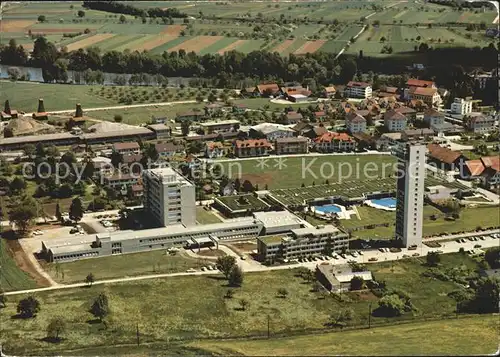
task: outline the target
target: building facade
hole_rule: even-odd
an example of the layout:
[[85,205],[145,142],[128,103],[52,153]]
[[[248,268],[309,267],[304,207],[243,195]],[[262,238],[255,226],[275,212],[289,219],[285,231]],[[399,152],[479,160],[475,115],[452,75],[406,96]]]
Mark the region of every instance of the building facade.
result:
[[274,237],[262,237],[257,239],[258,251],[259,258],[263,261],[272,262],[281,259],[291,259],[324,254],[328,251],[339,253],[348,249],[348,235],[332,225],[324,225],[326,226],[310,227],[292,229],[290,236]]
[[356,113],[350,113],[346,115],[346,119],[345,121],[347,130],[352,134],[358,133],[362,133],[366,132],[367,122],[366,124],[366,119],[362,116]]
[[407,143],[396,148],[395,153],[398,159],[398,166],[396,219],[396,238],[400,239],[405,247],[422,244],[423,207],[424,193],[425,189],[424,184],[425,179],[426,147],[421,144]]
[[276,154],[280,155],[283,154],[304,154],[308,153],[308,139],[304,137],[292,137],[290,138],[280,138],[275,141],[275,146]]
[[475,133],[479,134],[483,134],[488,133],[494,129],[495,127],[495,121],[494,117],[483,115],[479,115],[471,118],[469,122],[469,130],[470,130]]
[[370,84],[368,83],[362,82],[358,82],[350,81],[347,85],[344,91],[344,96],[350,98],[371,98],[372,96],[372,88]]
[[356,141],[352,137],[345,133],[328,132],[314,139],[314,148],[319,152],[340,152],[351,151],[355,150],[357,145]]
[[194,226],[196,222],[195,186],[172,168],[163,168],[147,170],[143,171],[144,199],[144,207],[151,215],[157,221],[164,226],[181,224],[187,227]]
[[240,157],[252,157],[265,156],[269,155],[269,151],[271,150],[271,145],[267,139],[249,139],[247,140],[236,140],[234,143],[234,152],[235,156]]
[[472,111],[472,101],[470,100],[465,99],[461,98],[455,98],[453,103],[451,105],[451,113],[454,114],[463,115],[470,114]]
[[407,125],[407,120],[406,116],[394,110],[388,110],[384,115],[384,125],[387,130],[391,132],[400,132],[406,129]]

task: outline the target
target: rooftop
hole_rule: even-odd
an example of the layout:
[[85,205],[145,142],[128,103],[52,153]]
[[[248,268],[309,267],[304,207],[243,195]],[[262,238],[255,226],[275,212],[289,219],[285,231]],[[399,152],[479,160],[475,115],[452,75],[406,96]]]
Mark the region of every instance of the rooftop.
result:
[[278,131],[287,131],[292,132],[294,131],[290,128],[281,124],[269,123],[261,123],[251,127],[250,129],[260,132],[265,135]]
[[200,124],[201,127],[206,127],[224,125],[232,125],[239,124],[240,122],[239,120],[231,119],[230,120],[216,121],[208,121]]
[[144,177],[150,177],[163,183],[177,183],[181,184],[185,186],[190,186],[193,184],[184,177],[179,173],[170,167],[163,168],[151,169],[144,171]]
[[294,214],[288,211],[269,211],[265,212],[254,212],[253,214],[254,218],[262,222],[266,229],[273,228],[290,225],[304,224],[303,220]]
[[276,141],[276,143],[300,143],[307,142],[307,138],[303,137],[291,137],[287,138],[278,138]]
[[462,156],[461,152],[457,151],[453,151],[445,147],[441,147],[440,145],[431,143],[427,145],[428,153],[429,156],[440,161],[448,164],[452,164]]
[[350,81],[347,85],[347,87],[355,87],[366,88],[370,86],[370,84],[365,82],[360,82]]
[[293,229],[292,232],[296,237],[301,237],[309,235],[330,234],[340,232],[339,229],[332,225],[323,225],[325,226],[309,227],[301,228],[297,229]]
[[276,245],[281,243],[284,236],[266,236],[262,237],[259,237],[258,240],[259,240],[267,245]]

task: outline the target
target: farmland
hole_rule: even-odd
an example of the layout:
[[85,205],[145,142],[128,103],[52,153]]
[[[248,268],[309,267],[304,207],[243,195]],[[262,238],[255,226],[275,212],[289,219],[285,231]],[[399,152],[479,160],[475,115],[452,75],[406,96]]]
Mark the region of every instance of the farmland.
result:
[[[489,10],[458,10],[435,4],[424,4],[414,1],[398,2],[381,0],[374,2],[313,2],[289,4],[243,2],[227,3],[202,2],[196,3],[173,1],[168,4],[193,17],[185,22],[178,18],[168,22],[157,19],[145,19],[125,16],[125,21],[119,21],[119,15],[100,11],[83,9],[80,2],[54,4],[32,3],[9,4],[5,6],[1,26],[3,35],[0,41],[5,44],[12,38],[30,50],[33,46],[32,34],[42,34],[59,47],[65,46],[70,50],[95,46],[105,51],[115,50],[120,51],[150,51],[155,54],[180,50],[193,51],[201,54],[222,53],[233,50],[245,53],[261,49],[276,51],[284,55],[293,54],[301,55],[318,51],[337,53],[359,32],[363,25],[360,18],[370,15],[367,25],[380,24],[376,27],[371,26],[348,51],[356,54],[360,49],[370,55],[380,55],[383,45],[390,45],[395,53],[413,51],[415,45],[425,41],[439,47],[487,45],[490,41],[482,31],[464,31],[464,27],[455,24],[474,23],[492,24],[496,13]],[[162,2],[146,1],[136,5],[144,8],[163,6]],[[371,7],[376,5],[391,7],[375,12]],[[36,20],[41,13],[47,18],[42,24]],[[83,18],[76,15],[80,9],[85,11]]]
[[[233,299],[223,298],[228,288],[219,275],[209,276],[176,277],[139,281],[36,293],[42,307],[36,318],[27,321],[22,319],[10,319],[21,296],[12,296],[1,315],[0,338],[5,352],[20,354],[54,353],[65,349],[84,348],[90,345],[97,347],[108,345],[128,344],[135,340],[137,323],[141,329],[141,343],[160,343],[168,338],[173,341],[181,339],[195,340],[206,337],[230,337],[263,336],[267,330],[269,314],[270,331],[273,336],[284,333],[303,333],[319,330],[326,332],[331,328],[325,326],[331,314],[348,308],[353,310],[353,319],[349,324],[366,327],[368,320],[367,314],[370,303],[376,304],[378,299],[367,290],[366,294],[346,293],[345,300],[311,291],[311,286],[298,277],[293,269],[246,274],[243,286],[234,290]],[[369,268],[377,278],[386,281],[388,288],[404,290],[411,298],[416,310],[397,318],[375,317],[371,318],[372,326],[377,326],[387,323],[410,321],[420,323],[422,318],[453,317],[456,302],[446,294],[458,288],[455,283],[429,278],[422,274],[427,270],[423,259],[413,258],[390,263],[371,264]],[[109,296],[111,313],[107,319],[107,328],[103,329],[99,322],[89,323],[91,316],[87,311],[91,300],[101,291]],[[48,320],[55,316],[62,316],[68,325],[64,340],[58,344],[48,344],[42,340]],[[478,263],[466,255],[449,254],[441,256],[441,265],[443,269],[462,266],[474,273]],[[276,292],[280,287],[286,287],[289,295],[285,298],[278,298]],[[250,303],[243,311],[239,306],[240,299],[247,299]],[[483,343],[484,350],[473,350],[488,352],[490,347]],[[200,287],[203,287],[203,298],[200,298]],[[492,319],[486,324],[480,326],[490,326]],[[490,334],[488,328],[481,333]]]
[[0,288],[4,291],[28,289],[37,287],[36,282],[26,273],[20,269],[17,265],[10,252],[5,239],[0,238],[0,264],[1,268],[0,281]]

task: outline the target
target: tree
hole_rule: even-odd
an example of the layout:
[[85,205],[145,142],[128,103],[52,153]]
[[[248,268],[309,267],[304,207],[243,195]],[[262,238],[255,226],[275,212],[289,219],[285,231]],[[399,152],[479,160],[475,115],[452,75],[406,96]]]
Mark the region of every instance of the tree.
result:
[[77,13],[78,17],[82,18],[83,17],[85,16],[85,11],[81,10],[80,9]]
[[95,280],[94,274],[90,273],[86,276],[85,281],[85,283],[90,287],[91,287]]
[[234,265],[230,272],[228,279],[228,282],[230,286],[235,287],[239,287],[242,285],[243,281],[243,273],[240,267],[236,265]]
[[37,19],[39,23],[40,22],[42,23],[46,21],[46,16],[44,15],[39,15]]
[[36,151],[36,147],[34,145],[30,144],[29,144],[25,146],[23,150],[25,155],[31,158],[35,155]]
[[93,302],[91,307],[89,311],[93,316],[97,318],[102,322],[103,319],[108,315],[110,311],[109,307],[108,298],[104,293],[100,293],[95,299]]
[[491,313],[498,312],[499,306],[499,295],[500,297],[499,281],[493,278],[481,278],[477,284],[476,293],[474,301],[475,308],[474,310],[479,313]]
[[384,316],[389,317],[399,316],[404,313],[405,309],[405,305],[404,303],[397,294],[393,294],[389,295],[386,295],[380,299],[378,303],[379,307],[377,308],[377,312],[380,316]]
[[351,279],[350,284],[350,289],[353,290],[361,290],[364,286],[364,282],[363,278],[358,276],[355,276]]
[[428,266],[434,267],[438,265],[440,261],[440,257],[438,252],[434,251],[429,251],[426,257],[426,262]]
[[27,186],[26,182],[23,178],[19,177],[15,177],[11,182],[10,181],[9,188],[12,194],[20,194],[25,190]]
[[114,121],[118,123],[121,123],[123,120],[123,116],[121,114],[118,114],[114,115]]
[[66,324],[64,320],[60,317],[56,317],[52,318],[47,327],[47,337],[52,340],[58,342],[60,341],[60,336],[66,329]]
[[20,234],[23,235],[27,232],[29,228],[33,223],[33,221],[36,216],[36,204],[33,199],[25,199],[17,205],[10,211],[9,216],[10,223],[14,223]]
[[57,202],[56,205],[55,215],[58,221],[62,222],[62,215],[59,202]]
[[36,315],[40,310],[40,304],[38,300],[32,296],[28,296],[30,297],[20,300],[17,306],[17,312],[21,318],[31,318],[36,316]]
[[8,300],[7,297],[3,291],[4,290],[0,290],[0,307],[2,308],[6,307],[6,304]]
[[236,266],[236,261],[235,257],[227,255],[226,256],[218,257],[216,264],[217,269],[221,271],[227,279],[228,279],[234,266]]
[[287,289],[285,288],[279,288],[277,292],[278,296],[282,298],[286,298],[287,297],[289,293]]
[[69,215],[70,219],[77,222],[81,220],[83,216],[83,205],[81,199],[77,197],[72,200],[69,210]]
[[5,127],[4,130],[4,138],[10,138],[14,136],[13,129],[8,127]]
[[491,269],[496,269],[500,267],[500,247],[494,247],[487,250],[486,250],[485,256],[485,260],[489,265]]
[[119,22],[123,24],[124,23],[126,22],[126,17],[123,15],[121,15],[119,19]]
[[225,293],[224,298],[228,299],[232,299],[234,295],[234,291],[230,289],[229,288],[226,292],[226,295]]
[[241,299],[240,301],[239,299],[239,303],[242,310],[245,311],[246,309],[249,305],[249,301],[245,299]]
[[245,192],[253,192],[254,190],[254,188],[252,184],[249,180],[245,180],[242,185],[242,191]]
[[190,123],[187,121],[182,121],[181,126],[181,131],[183,136],[187,136],[189,134],[190,128]]

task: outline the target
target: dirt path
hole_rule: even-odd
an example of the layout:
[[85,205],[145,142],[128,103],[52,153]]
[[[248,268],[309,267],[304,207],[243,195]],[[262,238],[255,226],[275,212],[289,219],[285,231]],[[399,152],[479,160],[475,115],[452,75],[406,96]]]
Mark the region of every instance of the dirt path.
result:
[[7,246],[17,265],[20,269],[27,273],[36,281],[37,285],[45,287],[50,286],[58,286],[58,284],[44,271],[40,265],[36,260],[33,254],[26,253],[22,246],[18,240],[6,240]]

